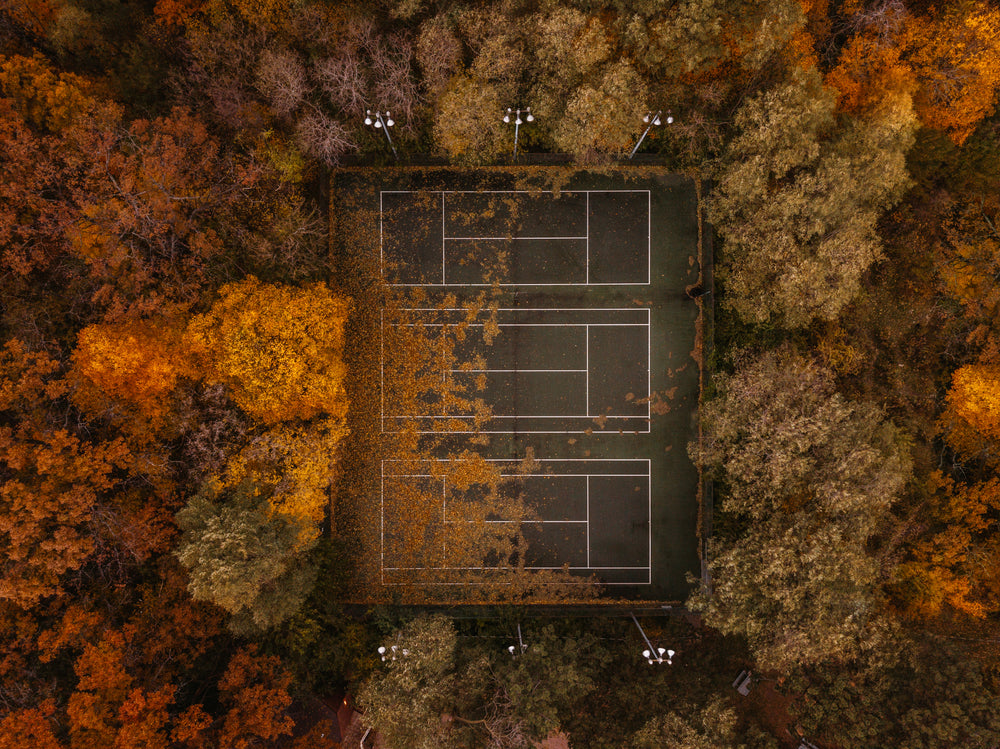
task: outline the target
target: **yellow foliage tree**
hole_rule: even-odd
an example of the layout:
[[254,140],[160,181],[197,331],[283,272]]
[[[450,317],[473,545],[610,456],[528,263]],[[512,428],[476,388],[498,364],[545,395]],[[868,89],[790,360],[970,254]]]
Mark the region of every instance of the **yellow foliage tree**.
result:
[[56,71],[40,54],[31,57],[13,56],[6,58],[0,55],[0,91],[15,102],[18,110],[24,113],[25,118],[34,125],[52,132],[59,132],[76,123],[105,124],[115,119],[118,109],[99,100],[90,94],[92,88],[86,79],[71,73]]
[[961,367],[953,375],[952,386],[947,396],[946,418],[955,417],[983,437],[990,439],[1000,439],[1000,366],[979,364]]
[[344,383],[346,369],[342,359],[345,323],[351,308],[351,300],[334,294],[321,282],[300,288],[263,284],[251,275],[243,281],[222,286],[218,300],[208,313],[194,317],[187,327],[185,339],[209,379],[228,385],[236,403],[251,416],[269,424],[292,419],[310,419],[322,413],[340,419],[346,414],[348,404]]
[[269,500],[271,511],[288,516],[302,529],[299,540],[299,546],[306,546],[317,538],[325,510],[329,503],[328,489],[336,475],[337,446],[348,433],[343,417],[327,417],[306,426],[278,425],[252,439],[246,447],[228,463],[224,483],[228,487],[235,487],[248,480],[253,484],[274,487]]

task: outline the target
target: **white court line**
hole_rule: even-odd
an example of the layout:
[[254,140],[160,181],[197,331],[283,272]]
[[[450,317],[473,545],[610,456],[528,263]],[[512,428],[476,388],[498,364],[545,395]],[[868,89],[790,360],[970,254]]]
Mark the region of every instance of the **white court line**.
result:
[[589,271],[589,260],[590,256],[589,249],[589,220],[590,206],[589,191],[586,195],[585,217],[586,223],[586,252],[585,257],[586,279],[586,283],[588,286],[590,282]]
[[647,308],[646,312],[647,322],[646,321],[647,331],[647,378],[646,399],[647,413],[646,418],[651,420],[651,403],[652,399],[651,378],[652,359],[651,358],[651,311]]
[[[523,524],[584,524],[590,522],[587,520],[520,520],[483,520],[483,524],[500,524],[509,525],[518,523]],[[478,521],[448,520],[445,524],[473,524]]]
[[380,468],[381,472],[380,517],[380,555],[381,579],[382,584],[385,584],[384,576],[385,566],[385,557],[384,508],[385,500],[384,477],[384,465],[385,461],[382,461]]
[[384,370],[384,363],[385,359],[384,352],[384,309],[380,308],[380,399],[380,414],[383,424],[385,419],[385,403]]
[[[626,474],[613,474],[609,473],[589,474],[519,474],[515,473],[509,474],[500,473],[499,475],[501,479],[510,478],[522,480],[533,479],[558,478],[588,478],[592,477],[605,478],[609,477],[614,478],[648,478],[648,473]],[[387,475],[389,479],[400,478],[428,478],[444,480],[443,476],[432,474],[391,474]]]
[[[515,431],[507,430],[485,430],[481,429],[475,430],[452,430],[446,431],[424,430],[416,430],[412,433],[420,435],[462,435],[473,434],[496,435],[526,434],[539,435],[593,435],[593,431],[589,432],[584,429],[554,430],[532,430],[520,429]],[[650,430],[643,430],[623,429],[622,432],[629,435],[642,435],[649,434]],[[604,430],[606,434],[617,435],[617,431]]]
[[587,567],[590,568],[590,475],[588,474],[586,478],[586,525]]
[[467,373],[465,374],[474,373],[576,373],[589,372],[585,369],[451,369],[450,372],[458,374]]
[[[538,415],[534,414],[519,414],[517,415],[492,415],[490,419],[592,419],[598,418],[613,419],[647,419],[642,415],[606,415],[596,416],[589,414]],[[391,419],[475,419],[475,415],[461,414],[451,415],[444,414],[440,415],[391,415],[384,418]]]
[[[532,462],[542,463],[577,462],[629,463],[634,462],[642,462],[649,463],[649,460],[640,458],[600,458],[594,457],[578,458],[550,457],[538,458],[533,458]],[[465,458],[425,458],[422,462],[470,462]],[[522,464],[524,459],[512,458],[483,458],[489,462],[506,462],[516,464]],[[411,462],[411,460],[387,458],[382,462]]]
[[651,461],[647,458],[647,517],[648,521],[647,536],[648,542],[647,559],[649,568],[648,573],[647,584],[651,584],[652,546],[652,519],[651,504],[652,500],[651,475]]
[[446,245],[445,241],[446,233],[445,204],[445,196],[443,191],[441,195],[442,219],[442,285],[446,285]]
[[409,288],[422,287],[475,288],[490,288],[494,286],[503,287],[553,287],[564,286],[568,287],[599,286],[649,286],[648,282],[592,282],[588,284],[578,283],[523,283],[402,283],[389,283],[388,286]]
[[[614,312],[627,312],[632,313],[649,312],[649,308],[644,306],[636,306],[634,307],[600,307],[594,308],[578,307],[514,308],[496,308],[495,312]],[[447,312],[451,311],[468,313],[469,309],[465,307],[435,307],[425,308],[399,308],[400,311],[413,312]],[[493,312],[488,308],[484,308],[484,312]]]
[[[556,195],[553,190],[527,190],[509,189],[507,190],[382,190],[382,194],[420,194],[424,193],[431,194],[441,193],[452,194],[509,194]],[[595,193],[651,193],[648,189],[596,189],[592,190],[559,190],[560,195]]]
[[[385,587],[399,587],[417,584],[427,586],[460,586],[467,587],[471,586],[502,585],[512,585],[514,583],[494,580],[488,581],[475,581],[471,580],[458,582],[448,582],[420,580],[419,581],[391,582],[385,583]],[[614,582],[602,581],[597,584],[605,587],[610,586],[630,586],[634,587],[649,584],[641,581],[627,582]],[[579,582],[540,583],[541,585],[556,584],[563,586],[580,585],[578,586],[592,585],[589,581],[583,580]],[[529,570],[554,569],[564,569],[562,568],[549,568],[525,567]],[[504,572],[496,568],[479,568],[494,572]],[[586,568],[577,568],[569,567],[570,570]],[[606,568],[616,570],[625,568]],[[603,569],[601,568],[589,568],[593,569]]]
[[[405,567],[386,567],[385,570],[390,571],[496,571],[501,568],[489,567],[424,567],[409,566]],[[649,570],[649,565],[645,566],[629,566],[615,567],[605,566],[597,567],[569,566],[568,569],[575,570]],[[527,566],[526,569],[547,570],[562,570],[563,566]],[[644,584],[642,583],[619,583],[622,584]]]
[[585,395],[586,415],[590,415],[589,404],[589,348],[590,328],[589,324],[586,325],[585,346],[585,350],[586,372],[587,372],[585,384]]
[[[508,430],[445,430],[424,430],[415,430],[414,434],[427,435],[451,435],[484,434],[506,435],[517,434],[534,434],[539,435],[550,434],[557,435],[598,434],[617,435],[619,432],[608,429],[600,431],[581,429],[557,430],[533,430],[519,429],[514,431]],[[642,430],[622,429],[623,435],[643,435],[651,433],[649,429]]]
[[[589,327],[593,326],[648,327],[649,322],[575,323],[558,322],[542,323],[508,322],[496,323],[496,327]],[[397,323],[398,327],[484,327],[488,323],[472,322],[463,321],[453,322],[411,322]]]
[[458,240],[461,241],[506,241],[529,240],[585,240],[590,239],[586,236],[530,236],[496,237],[463,236],[447,237],[447,236],[442,238],[446,241]]

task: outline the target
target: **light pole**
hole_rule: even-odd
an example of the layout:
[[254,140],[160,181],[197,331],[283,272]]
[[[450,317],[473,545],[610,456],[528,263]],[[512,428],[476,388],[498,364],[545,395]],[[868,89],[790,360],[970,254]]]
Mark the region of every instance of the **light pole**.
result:
[[390,136],[389,129],[395,124],[389,111],[384,112],[384,118],[382,113],[377,111],[373,117],[371,110],[366,110],[366,116],[364,120],[364,125],[372,126],[376,129],[382,129],[386,136],[393,153],[396,160],[398,160],[398,155]]
[[[660,117],[663,110],[659,110],[654,113],[651,112],[644,116],[643,122],[647,123],[647,127],[630,153],[628,158],[631,160],[641,145],[653,126],[658,126],[662,124]],[[667,124],[673,123],[673,117],[668,115],[666,119]]]
[[656,663],[661,664],[665,662],[669,665],[672,665],[672,659],[675,654],[675,650],[654,647],[648,638],[635,616],[634,613],[630,612],[631,617],[635,623],[648,647],[648,649],[642,651],[642,654],[647,660],[650,665]]
[[[519,130],[519,126],[525,122],[533,122],[535,118],[531,113],[531,108],[527,107],[525,110],[508,108],[502,119],[504,123],[509,124],[511,120],[511,116],[513,113],[515,128],[514,151],[514,160],[516,161],[517,155]],[[525,120],[521,118],[522,110],[525,115]]]
[[[520,624],[518,622],[517,628],[519,651],[522,653],[526,651],[527,645],[523,642],[521,632]],[[514,645],[510,645],[507,649],[512,657],[516,657],[517,649]]]

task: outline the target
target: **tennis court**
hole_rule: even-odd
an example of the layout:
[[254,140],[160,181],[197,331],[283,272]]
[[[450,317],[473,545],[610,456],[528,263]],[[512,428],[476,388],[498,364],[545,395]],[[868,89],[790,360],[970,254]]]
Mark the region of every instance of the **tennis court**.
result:
[[[687,456],[687,443],[696,437],[701,364],[698,334],[701,306],[685,292],[703,280],[696,190],[688,178],[652,172],[598,173],[537,169],[468,171],[412,168],[372,173],[343,171],[333,189],[370,209],[375,271],[401,297],[415,302],[373,314],[381,344],[376,369],[381,396],[374,415],[382,435],[415,435],[437,447],[415,459],[395,460],[391,454],[376,455],[371,493],[377,498],[364,539],[377,549],[375,571],[382,586],[438,585],[477,586],[476,572],[496,569],[497,558],[475,559],[463,528],[472,523],[514,534],[527,543],[523,558],[529,570],[565,570],[583,586],[596,579],[618,598],[679,601],[687,596],[687,574],[698,573],[699,472]],[[412,389],[394,397],[391,382],[408,364],[415,342],[461,329],[446,375],[485,402],[489,413],[464,411],[445,396],[414,397]],[[446,462],[469,450],[496,468],[503,502],[477,504],[485,486],[449,482]],[[361,226],[343,239],[343,253],[372,243]],[[476,507],[517,507],[522,514],[515,518],[498,509],[476,515]],[[486,309],[472,302],[485,293],[494,301]]]
[[[579,573],[598,573],[606,585],[650,585],[650,523],[651,513],[650,460],[609,460],[595,459],[538,459],[532,472],[526,474],[515,460],[493,459],[502,477],[501,492],[525,504],[534,512],[534,519],[518,521],[528,545],[526,565],[530,569],[568,570]],[[380,469],[383,502],[415,489],[424,497],[440,498],[434,510],[440,513],[436,523],[416,525],[383,510],[382,549],[383,574],[392,579],[398,572],[405,576],[427,569],[407,564],[413,556],[414,545],[440,544],[441,549],[425,549],[426,555],[448,560],[448,546],[452,533],[461,533],[461,525],[469,522],[462,509],[475,502],[474,490],[452,487],[439,471],[402,472],[400,464],[384,460]],[[514,521],[499,516],[485,521],[496,526],[511,525]],[[420,539],[411,538],[416,531]]]
[[[483,378],[482,396],[493,411],[492,421],[476,430],[490,434],[586,434],[596,429],[648,434],[650,427],[650,310],[645,308],[508,308],[497,310],[495,323],[500,332],[490,346],[477,346],[478,337],[472,337],[457,361],[468,362],[482,349],[485,368],[464,367],[450,372],[457,380]],[[390,401],[388,413],[383,413],[383,430],[399,428],[402,421],[416,420],[422,433],[436,433],[435,421],[447,420],[453,432],[455,422],[468,421],[468,432],[473,431],[472,416],[449,413],[442,407],[407,413],[395,413]],[[421,321],[408,324],[431,328],[460,324],[467,313],[464,309],[444,310],[434,308],[407,310]],[[486,323],[472,323],[471,328],[481,327]]]
[[[382,263],[390,283],[403,286],[460,287],[489,286],[495,280],[502,286],[533,286],[648,285],[650,274],[650,190],[520,191],[441,191],[380,191]],[[509,268],[502,278],[490,278],[498,252],[510,253]]]

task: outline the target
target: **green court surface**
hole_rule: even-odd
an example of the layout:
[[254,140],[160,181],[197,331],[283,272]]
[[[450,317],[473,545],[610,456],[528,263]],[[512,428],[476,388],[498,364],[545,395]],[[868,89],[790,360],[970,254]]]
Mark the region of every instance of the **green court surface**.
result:
[[[484,426],[429,401],[402,413],[384,399],[378,419],[384,433],[410,426],[432,435],[440,419],[486,436],[480,452],[501,472],[503,490],[532,508],[532,519],[521,524],[532,569],[567,569],[582,580],[597,578],[612,597],[668,601],[682,600],[690,589],[685,576],[700,573],[698,528],[700,476],[687,455],[687,443],[696,437],[701,365],[698,328],[702,307],[686,291],[703,281],[695,188],[689,179],[650,172],[560,174],[557,190],[538,168],[530,178],[515,171],[411,170],[338,174],[333,187],[368,201],[377,222],[377,267],[386,282],[399,289],[423,289],[425,303],[411,313],[409,325],[432,327],[452,324],[466,315],[461,301],[488,288],[498,295],[499,308],[491,315],[495,333],[489,347],[466,342],[452,376],[477,382],[493,416]],[[406,545],[407,527],[395,527],[385,511],[409,483],[429,496],[440,496],[440,539],[446,547],[449,529],[464,519],[454,509],[471,500],[432,470],[430,455],[424,470],[380,460],[377,483],[382,518],[378,535],[382,583],[420,580],[421,566],[397,551]],[[536,459],[527,475],[518,465],[527,454]],[[496,516],[487,521],[501,525],[511,521]]]

